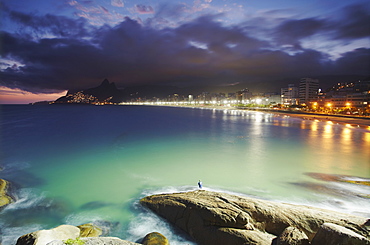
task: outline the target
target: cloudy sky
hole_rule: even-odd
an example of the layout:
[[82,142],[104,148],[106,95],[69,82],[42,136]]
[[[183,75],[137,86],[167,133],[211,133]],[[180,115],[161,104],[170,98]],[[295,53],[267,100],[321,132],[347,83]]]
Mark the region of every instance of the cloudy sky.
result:
[[71,89],[95,87],[106,77],[121,88],[144,84],[164,84],[180,86],[220,86],[262,84],[274,87],[278,81],[295,82],[288,79],[294,77],[314,77],[326,75],[357,75],[370,76],[370,0],[170,0],[34,0],[2,0],[0,7],[1,24],[0,103],[20,103],[57,97]]

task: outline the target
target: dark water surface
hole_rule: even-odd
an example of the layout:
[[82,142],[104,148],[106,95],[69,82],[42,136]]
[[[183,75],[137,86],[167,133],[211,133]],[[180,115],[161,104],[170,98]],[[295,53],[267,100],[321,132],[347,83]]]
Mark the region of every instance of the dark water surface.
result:
[[0,212],[0,223],[3,245],[14,244],[17,236],[40,229],[49,229],[64,223],[75,225],[91,222],[98,222],[110,231],[109,235],[135,241],[149,232],[158,231],[167,236],[172,244],[194,244],[173,232],[172,228],[154,215],[140,208],[137,202],[142,196],[157,193],[194,190],[200,178],[206,189],[230,192],[267,199],[322,207],[367,217],[370,216],[370,187],[315,177],[320,176],[306,173],[330,174],[352,176],[347,178],[363,180],[370,178],[370,130],[309,120],[277,116],[269,113],[181,108],[133,106],[27,106],[13,105],[0,107],[0,134],[1,166],[0,177],[16,184],[18,200]]

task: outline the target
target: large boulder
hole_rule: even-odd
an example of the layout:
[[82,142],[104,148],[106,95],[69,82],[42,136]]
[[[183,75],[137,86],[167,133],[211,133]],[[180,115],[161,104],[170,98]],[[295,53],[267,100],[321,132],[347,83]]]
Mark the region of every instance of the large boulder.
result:
[[353,231],[341,226],[335,224],[329,223],[324,223],[320,228],[315,236],[312,241],[312,245],[319,245],[323,244],[330,245],[370,245],[370,240],[363,236],[358,234]]
[[161,234],[161,233],[156,232],[152,232],[148,234],[144,237],[144,238],[142,242],[143,245],[169,245],[169,242],[166,237]]
[[289,226],[291,227],[287,227],[279,236],[276,241],[276,245],[309,245],[310,243],[306,234],[301,231],[295,227]]
[[10,195],[9,191],[10,183],[7,181],[3,179],[0,179],[0,210],[7,205],[13,202],[14,202],[14,198]]
[[300,205],[273,202],[269,201],[246,197],[242,197],[224,193],[219,193],[202,190],[189,192],[155,195],[146,197],[140,200],[140,203],[152,210],[189,234],[197,242],[202,245],[226,245],[265,244],[271,245],[273,239],[280,235],[287,227],[292,226],[305,233],[310,242],[323,223],[331,223],[343,226],[365,237],[369,238],[369,234],[360,226],[366,222],[366,218]]
[[77,239],[80,235],[80,229],[74,226],[70,225],[62,225],[55,228],[48,230],[41,230],[37,231],[24,235],[19,238],[18,239],[16,245],[45,245],[49,243],[54,240],[60,240]]

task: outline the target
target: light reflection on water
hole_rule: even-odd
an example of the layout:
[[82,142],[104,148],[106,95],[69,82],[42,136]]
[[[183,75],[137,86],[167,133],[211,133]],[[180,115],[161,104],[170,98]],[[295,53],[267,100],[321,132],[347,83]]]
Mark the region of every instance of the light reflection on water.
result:
[[[21,174],[9,176],[16,181],[19,176],[35,176],[38,191],[45,193],[46,198],[60,198],[70,205],[71,212],[63,219],[53,222],[89,222],[91,218],[102,218],[122,224],[122,230],[137,217],[142,216],[132,212],[132,205],[148,190],[168,189],[173,190],[193,190],[196,186],[197,180],[201,178],[206,188],[230,191],[265,198],[316,205],[335,198],[336,203],[344,203],[342,211],[351,213],[355,212],[370,214],[370,210],[364,210],[363,200],[353,198],[352,194],[338,196],[337,186],[308,177],[304,173],[311,172],[348,175],[370,178],[370,131],[362,128],[353,127],[315,120],[305,120],[268,113],[233,110],[208,110],[169,108],[123,107],[72,107],[46,107],[41,114],[33,107],[36,112],[31,112],[33,120],[27,122],[27,130],[23,129],[19,135],[19,125],[6,124],[6,142],[8,142],[9,164],[15,159],[29,163],[29,168]],[[54,123],[45,120],[45,110]],[[352,199],[358,203],[355,209],[351,209],[353,204]],[[70,123],[72,119],[80,123],[75,125]],[[341,208],[333,205],[328,208]],[[44,227],[52,224],[47,222]]]

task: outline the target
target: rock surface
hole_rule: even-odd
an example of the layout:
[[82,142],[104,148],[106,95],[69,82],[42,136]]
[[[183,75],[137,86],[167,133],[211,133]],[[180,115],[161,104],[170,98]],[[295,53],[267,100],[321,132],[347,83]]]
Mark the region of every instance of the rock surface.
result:
[[370,241],[363,236],[360,235],[344,227],[335,224],[329,223],[324,223],[320,228],[312,241],[312,245],[319,245],[323,244],[330,245],[370,245]]
[[152,232],[152,233],[147,234],[144,238],[142,242],[143,245],[169,245],[169,242],[165,236],[164,236],[160,233],[156,232]]
[[101,229],[97,226],[93,224],[89,223],[87,224],[85,224],[77,226],[80,230],[80,237],[98,237],[103,234],[102,229]]
[[224,193],[219,193],[201,190],[191,192],[168,194],[149,196],[140,200],[141,204],[152,210],[189,234],[197,242],[202,245],[225,245],[266,244],[271,245],[273,239],[280,235],[287,227],[291,226],[295,227],[306,234],[310,242],[323,223],[331,223],[340,225],[369,239],[369,233],[360,226],[366,222],[366,218],[306,206],[272,202],[253,198],[236,196]]
[[3,179],[0,179],[0,210],[7,205],[13,202],[14,202],[14,200],[8,192],[10,183],[7,181]]
[[[89,237],[87,238],[81,238],[81,240],[85,243],[82,245],[140,245],[140,244],[128,241],[122,240],[118,238],[112,237]],[[60,240],[56,240],[46,244],[49,245],[66,245]]]
[[[81,244],[86,245],[140,245],[140,244],[128,241],[122,240],[118,238],[114,237],[92,237],[93,235],[97,235],[101,234],[101,229],[95,225],[90,223],[88,224],[81,225],[77,227],[70,225],[62,225],[52,229],[48,230],[41,230],[37,231],[21,236],[17,241],[16,245],[66,245],[65,241],[71,239],[75,245]],[[156,234],[160,234],[156,237],[161,239],[156,241],[161,241],[164,243],[148,243],[148,245],[169,245],[168,240],[164,236],[159,233]],[[79,241],[75,240],[78,239]]]
[[41,230],[24,235],[19,238],[18,239],[16,245],[45,245],[53,241],[54,240],[62,240],[75,239],[79,237],[80,235],[80,229],[74,226],[70,225],[62,225],[55,228],[48,230]]
[[309,245],[310,243],[305,233],[294,227],[290,226],[291,227],[288,227],[281,233],[277,239],[276,244],[277,245]]

